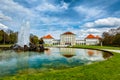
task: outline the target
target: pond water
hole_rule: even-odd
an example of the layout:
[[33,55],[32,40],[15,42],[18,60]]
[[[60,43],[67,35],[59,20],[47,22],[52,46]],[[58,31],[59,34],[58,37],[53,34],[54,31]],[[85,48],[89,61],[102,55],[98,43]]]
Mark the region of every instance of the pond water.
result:
[[37,52],[16,52],[12,50],[4,51],[0,51],[0,76],[11,75],[9,74],[14,74],[21,70],[34,68],[35,69],[57,69],[73,67],[82,65],[89,64],[93,62],[101,61],[105,60],[111,56],[111,54],[106,52],[96,50],[84,49],[67,48],[49,48],[51,49],[44,51],[46,52],[41,53]]

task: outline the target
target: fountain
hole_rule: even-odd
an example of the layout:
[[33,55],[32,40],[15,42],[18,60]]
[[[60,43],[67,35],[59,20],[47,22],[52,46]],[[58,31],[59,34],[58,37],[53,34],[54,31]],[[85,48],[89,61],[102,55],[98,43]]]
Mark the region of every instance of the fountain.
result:
[[22,25],[18,35],[18,43],[17,44],[22,47],[24,47],[24,45],[30,46],[29,45],[30,41],[29,43],[30,31],[30,25],[28,21],[24,23],[22,24],[24,25]]
[[42,39],[40,39],[39,44],[39,46],[36,45],[32,43],[31,44],[29,38],[30,40],[30,25],[28,21],[26,22],[24,22],[23,25],[22,25],[20,30],[18,34],[18,42],[10,47],[10,49],[12,49],[16,51],[36,51],[43,52],[45,48],[44,49],[43,43],[44,43]]

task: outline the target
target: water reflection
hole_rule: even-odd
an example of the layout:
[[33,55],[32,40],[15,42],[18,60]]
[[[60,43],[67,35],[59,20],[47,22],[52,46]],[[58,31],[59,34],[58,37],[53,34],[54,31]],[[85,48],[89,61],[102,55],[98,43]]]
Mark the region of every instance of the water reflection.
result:
[[70,58],[76,55],[75,50],[76,49],[70,48],[60,48],[60,52],[62,56],[63,55],[65,57]]
[[88,50],[87,52],[89,56],[92,56],[96,53],[92,50]]
[[89,58],[89,60],[95,61],[99,60],[97,61],[101,60],[104,60],[103,53],[102,55],[101,51],[93,50],[86,50],[88,54]]
[[51,50],[49,49],[47,50],[45,50],[45,54],[47,55],[51,55]]
[[81,49],[64,48],[49,48],[51,49],[44,52],[45,53],[31,52],[19,52],[19,53],[12,51],[0,51],[0,76],[11,74],[13,73],[13,74],[19,71],[20,70],[32,68],[40,68],[38,69],[47,68],[45,69],[54,68],[54,69],[65,68],[72,67],[86,64],[91,63],[96,61],[100,61],[104,60],[104,58],[110,57],[110,54],[100,51],[95,50]]

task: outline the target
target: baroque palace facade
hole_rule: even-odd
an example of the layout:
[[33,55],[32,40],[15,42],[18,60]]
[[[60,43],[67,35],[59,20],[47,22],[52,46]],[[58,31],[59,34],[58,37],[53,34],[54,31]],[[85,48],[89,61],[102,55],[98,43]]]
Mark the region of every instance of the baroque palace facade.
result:
[[66,32],[60,35],[60,39],[58,40],[54,39],[51,35],[47,35],[43,37],[42,37],[45,43],[45,44],[52,45],[62,45],[60,46],[65,45],[63,46],[67,45],[65,46],[72,45],[96,45],[100,44],[100,37],[99,36],[95,36],[91,34],[90,34],[83,40],[76,40],[76,34],[75,34],[71,32]]

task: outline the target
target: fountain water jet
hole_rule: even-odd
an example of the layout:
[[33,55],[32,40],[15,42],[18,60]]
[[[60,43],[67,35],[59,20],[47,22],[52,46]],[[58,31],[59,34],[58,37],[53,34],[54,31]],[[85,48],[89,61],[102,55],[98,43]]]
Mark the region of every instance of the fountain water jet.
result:
[[23,25],[22,25],[20,30],[18,34],[18,42],[14,45],[10,47],[12,49],[18,51],[36,51],[43,52],[45,49],[43,45],[44,41],[43,43],[43,40],[40,40],[39,42],[39,46],[36,45],[32,43],[30,43],[30,24],[27,20],[27,22],[24,22]]
[[26,22],[24,22],[23,25],[22,25],[20,30],[18,34],[18,43],[17,44],[22,47],[24,47],[24,45],[30,46],[29,45],[30,41],[29,43],[30,31],[30,25],[28,21]]

